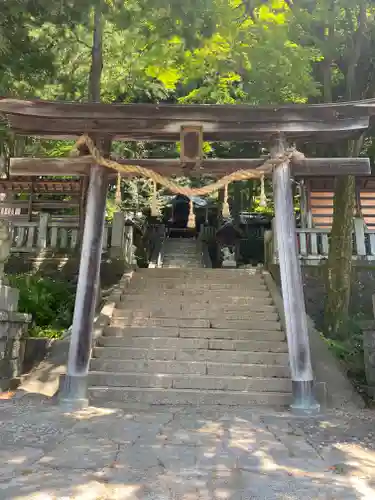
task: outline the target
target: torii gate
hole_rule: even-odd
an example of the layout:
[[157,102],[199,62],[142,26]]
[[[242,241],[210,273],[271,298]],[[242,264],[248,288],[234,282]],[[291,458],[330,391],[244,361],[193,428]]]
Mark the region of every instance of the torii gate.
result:
[[[207,141],[260,141],[268,147],[273,158],[284,158],[287,146],[296,141],[311,142],[331,142],[343,139],[356,139],[367,130],[375,104],[375,100],[314,105],[253,106],[247,105],[163,105],[143,104],[115,105],[96,103],[73,103],[1,99],[0,111],[6,118],[12,131],[19,134],[54,139],[76,139],[83,134],[89,134],[103,153],[109,154],[110,140],[183,142],[181,159],[116,160],[121,164],[135,163],[148,168],[164,176],[185,175],[191,172],[219,177],[239,169],[255,169],[264,163],[264,159],[230,159],[202,160],[200,146],[202,137]],[[325,158],[301,159],[278,162],[273,171],[273,178],[277,240],[291,374],[293,385],[293,409],[309,413],[318,409],[313,394],[313,377],[300,266],[297,251],[291,182],[291,176],[354,175],[366,175],[371,172],[368,158]],[[75,158],[51,159],[10,158],[10,172],[14,175],[90,175],[84,233],[65,388],[64,401],[74,407],[87,405],[87,378],[91,349],[96,292],[98,286],[107,188],[110,170],[94,163],[91,156]]]

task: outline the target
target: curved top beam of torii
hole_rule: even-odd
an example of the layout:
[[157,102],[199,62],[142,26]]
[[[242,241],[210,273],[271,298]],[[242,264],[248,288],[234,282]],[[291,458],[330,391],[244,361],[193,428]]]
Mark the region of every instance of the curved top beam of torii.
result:
[[171,142],[180,141],[181,126],[202,126],[205,141],[266,141],[278,134],[284,134],[289,140],[300,139],[308,141],[330,141],[340,138],[355,138],[368,128],[371,116],[375,113],[375,99],[359,101],[318,104],[291,104],[276,106],[225,105],[123,104],[54,102],[38,100],[20,100],[5,98],[0,100],[0,113],[8,122],[12,130],[19,134],[64,139],[74,139],[85,133],[93,133],[119,140],[167,141]]

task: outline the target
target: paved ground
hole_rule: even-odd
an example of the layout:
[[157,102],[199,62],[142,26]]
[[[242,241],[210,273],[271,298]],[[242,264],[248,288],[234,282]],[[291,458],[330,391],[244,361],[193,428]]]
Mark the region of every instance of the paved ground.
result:
[[0,499],[161,500],[199,500],[302,499],[375,499],[375,414],[368,412],[348,415],[342,412],[331,413],[318,420],[303,420],[271,411],[210,409],[155,409],[151,411],[92,408],[73,414],[63,414],[60,409],[39,397],[26,396],[20,399],[0,400]]

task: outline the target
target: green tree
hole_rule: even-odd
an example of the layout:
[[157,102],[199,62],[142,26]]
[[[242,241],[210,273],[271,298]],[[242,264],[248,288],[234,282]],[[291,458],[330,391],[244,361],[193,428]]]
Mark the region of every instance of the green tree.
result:
[[[287,0],[290,9],[294,35],[303,45],[316,47],[322,58],[314,69],[315,77],[322,87],[322,99],[326,102],[338,100],[352,100],[373,97],[375,89],[374,55],[375,43],[375,9],[372,1],[364,0],[353,2],[346,0],[322,0],[315,2]],[[352,250],[352,225],[355,203],[355,176],[337,178],[335,182],[334,203],[334,214],[326,277],[327,296],[325,307],[326,330],[334,337],[347,324],[348,316],[351,282]],[[328,156],[346,155],[358,156],[362,150],[363,137],[356,141],[343,141],[337,145],[330,145],[321,151]]]

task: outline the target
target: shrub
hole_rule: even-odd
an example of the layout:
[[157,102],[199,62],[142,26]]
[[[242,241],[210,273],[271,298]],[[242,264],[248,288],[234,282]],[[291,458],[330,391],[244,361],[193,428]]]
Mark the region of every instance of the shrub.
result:
[[19,311],[27,313],[32,315],[32,325],[28,332],[30,336],[57,338],[71,325],[73,315],[75,296],[75,285],[62,281],[38,275],[23,275],[8,276],[8,278],[11,286],[18,288],[20,292]]
[[363,350],[363,336],[362,331],[358,322],[358,318],[351,318],[346,323],[340,334],[335,338],[326,338],[327,341],[331,350],[342,363],[349,377],[356,386],[359,386],[365,383],[366,379],[365,374]]

